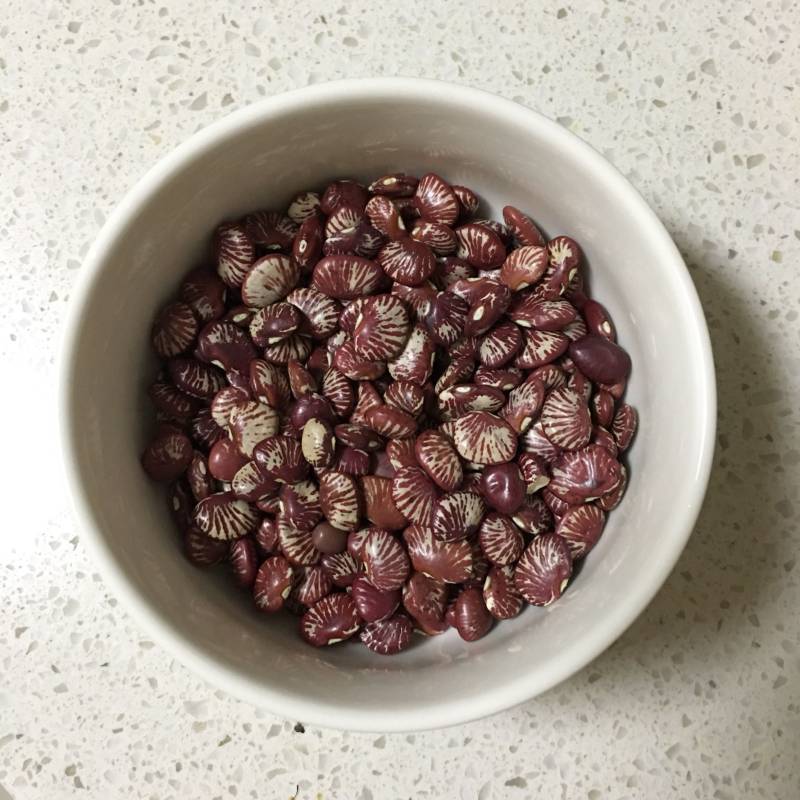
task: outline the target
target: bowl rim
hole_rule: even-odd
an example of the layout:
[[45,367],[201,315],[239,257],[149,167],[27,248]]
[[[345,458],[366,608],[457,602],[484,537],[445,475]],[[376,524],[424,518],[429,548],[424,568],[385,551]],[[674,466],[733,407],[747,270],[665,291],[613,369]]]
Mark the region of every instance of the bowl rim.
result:
[[[396,732],[439,728],[471,721],[511,708],[548,690],[583,668],[617,639],[644,610],[666,580],[686,545],[702,506],[713,459],[716,424],[716,385],[710,338],[698,295],[681,255],[659,218],[625,177],[588,143],[537,111],[483,90],[439,80],[412,78],[367,78],[332,81],[286,92],[262,100],[231,113],[195,133],[164,156],[139,179],[113,210],[88,252],[75,283],[62,332],[57,406],[63,466],[78,524],[108,586],[137,623],[166,650],[208,682],[277,715],[325,727],[370,732]],[[536,129],[539,136],[557,151],[566,151],[606,185],[618,201],[625,203],[645,234],[662,253],[662,262],[673,268],[694,326],[695,351],[703,384],[696,386],[701,434],[696,457],[697,470],[685,504],[676,509],[670,546],[659,562],[652,562],[631,590],[626,603],[610,611],[603,624],[571,646],[560,658],[503,686],[485,686],[474,695],[417,708],[411,704],[390,714],[338,704],[333,696],[326,704],[281,692],[222,663],[161,617],[147,596],[138,590],[111,552],[82,481],[74,443],[81,433],[75,428],[71,378],[78,355],[77,349],[83,312],[111,248],[137,214],[172,176],[230,135],[311,105],[325,105],[341,100],[373,100],[388,97],[432,101],[475,108],[509,123]]]

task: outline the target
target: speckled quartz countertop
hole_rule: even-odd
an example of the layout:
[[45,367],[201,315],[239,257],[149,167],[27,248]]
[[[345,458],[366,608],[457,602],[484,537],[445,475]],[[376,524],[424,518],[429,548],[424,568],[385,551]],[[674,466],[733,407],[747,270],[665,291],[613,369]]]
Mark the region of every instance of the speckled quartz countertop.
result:
[[[271,2],[79,0],[35,3],[7,0],[0,24],[0,362],[3,368],[3,521],[0,539],[0,798],[319,798],[680,798],[796,798],[800,787],[800,449],[797,398],[800,391],[800,247],[798,110],[800,106],[800,12],[793,0],[687,4],[670,2],[480,3]],[[480,722],[422,735],[361,735],[322,730],[271,717],[203,683],[137,629],[103,584],[71,518],[56,451],[53,403],[56,346],[64,310],[87,248],[120,196],[152,163],[206,123],[262,97],[325,79],[395,74],[437,77],[485,88],[540,110],[591,142],[624,172],[660,214],[687,260],[709,320],[718,368],[720,417],[716,466],[698,527],[673,574],[646,612],[610,650],[566,683],[522,707]]]

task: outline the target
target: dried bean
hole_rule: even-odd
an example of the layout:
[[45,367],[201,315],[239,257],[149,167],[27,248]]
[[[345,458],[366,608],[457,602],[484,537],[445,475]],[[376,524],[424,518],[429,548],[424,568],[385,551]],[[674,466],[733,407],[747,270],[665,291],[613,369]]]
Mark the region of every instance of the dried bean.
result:
[[410,645],[413,631],[413,625],[406,615],[399,614],[387,619],[382,619],[366,624],[360,634],[360,639],[369,650],[381,655],[394,655],[404,650]]
[[359,629],[360,623],[356,606],[354,600],[348,594],[336,593],[323,598],[309,609],[301,618],[300,627],[301,634],[306,641],[315,646],[324,646],[338,643],[353,636]]
[[515,572],[515,585],[526,601],[536,606],[546,606],[560,597],[566,587],[572,572],[572,561],[569,548],[565,540],[556,534],[544,534],[533,539],[519,560]]
[[519,467],[514,462],[487,466],[482,472],[482,492],[488,504],[498,511],[504,514],[513,514],[520,506],[525,498],[526,492],[526,485]]
[[454,611],[454,620],[453,624],[461,638],[469,642],[482,638],[492,628],[493,618],[489,612],[484,601],[483,594],[480,589],[472,587],[463,590],[457,598]]
[[148,445],[142,456],[142,465],[149,476],[155,480],[163,482],[173,481],[184,473],[190,465],[193,455],[193,450],[191,442],[185,434],[177,431],[168,431],[159,436]]

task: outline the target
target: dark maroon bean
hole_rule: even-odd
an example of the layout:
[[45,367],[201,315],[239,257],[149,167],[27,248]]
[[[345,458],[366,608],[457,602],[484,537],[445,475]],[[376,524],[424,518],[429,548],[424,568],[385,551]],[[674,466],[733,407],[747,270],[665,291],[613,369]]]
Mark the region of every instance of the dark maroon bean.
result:
[[445,256],[454,252],[457,247],[457,238],[452,229],[444,224],[427,220],[419,220],[415,224],[410,233],[412,239],[424,243],[438,256]]
[[553,522],[552,514],[542,497],[538,495],[527,495],[522,505],[514,512],[512,519],[515,525],[525,532],[533,536],[539,535],[551,529]]
[[162,482],[172,481],[181,476],[188,468],[192,460],[193,450],[191,442],[186,435],[177,431],[167,431],[152,441],[145,450],[142,456],[142,465],[149,476],[155,480]]
[[369,623],[363,628],[360,634],[360,639],[369,650],[381,655],[394,655],[404,650],[410,645],[413,632],[413,625],[409,618],[400,613],[392,617]]
[[230,540],[242,537],[253,531],[259,523],[260,516],[255,508],[247,502],[235,497],[232,492],[220,492],[209,496],[196,505],[193,515],[194,524],[213,539]]
[[587,327],[590,333],[608,339],[612,341],[616,341],[616,333],[610,317],[604,306],[592,299],[587,299],[581,311]]
[[399,587],[387,590],[378,589],[367,576],[359,575],[353,581],[351,587],[351,593],[361,618],[368,623],[391,616],[399,607],[401,600],[401,592]]
[[[256,400],[277,410],[283,410],[290,400],[290,388],[287,376],[279,367],[262,359],[254,359],[249,366],[249,389]],[[232,405],[242,405],[241,400],[232,395],[224,400]]]
[[438,293],[432,302],[425,321],[435,342],[440,345],[447,346],[454,344],[462,335],[469,307],[466,301],[451,292],[446,291]]
[[313,605],[330,593],[334,587],[332,580],[326,570],[319,565],[301,567],[299,580],[293,589],[288,599],[293,601],[304,607]]
[[294,240],[292,248],[292,258],[304,273],[309,273],[323,255],[324,223],[318,215],[314,214],[305,219],[301,224],[297,235]]
[[548,488],[554,494],[565,502],[577,505],[601,497],[615,488],[621,479],[621,465],[607,449],[597,444],[591,444],[574,452],[563,451],[553,464],[551,481]]
[[266,250],[280,250],[287,251],[291,246],[293,238],[297,231],[297,225],[287,216],[277,211],[256,211],[247,216],[244,221],[245,227],[252,240]]
[[572,560],[566,540],[556,534],[544,534],[533,539],[518,562],[515,572],[515,585],[526,601],[536,606],[546,606],[560,597],[566,587],[572,572]]
[[436,260],[433,252],[426,244],[407,238],[403,238],[386,243],[378,253],[377,260],[385,274],[394,281],[409,287],[417,286],[427,280],[433,273],[436,267]]
[[472,303],[468,312],[464,328],[464,335],[468,337],[480,335],[489,331],[505,312],[511,301],[511,293],[507,286],[500,283],[490,282],[485,289],[478,300]]
[[624,402],[619,407],[613,419],[611,430],[619,450],[623,451],[627,449],[635,434],[637,426],[638,420],[636,412],[634,408]]
[[328,400],[319,394],[313,393],[299,398],[292,407],[290,413],[290,417],[293,424],[298,430],[302,430],[307,422],[311,419],[317,419],[332,422],[335,420],[335,415]]
[[229,427],[232,439],[239,451],[248,458],[252,458],[256,446],[263,441],[277,433],[279,422],[279,418],[274,409],[267,405],[259,402],[249,402],[237,406],[231,411]]
[[385,294],[374,297],[366,298],[361,305],[353,336],[353,343],[356,353],[362,358],[375,361],[391,359],[401,351],[409,334],[410,322],[405,305],[396,297],[390,294]]
[[500,620],[513,618],[519,614],[524,604],[524,600],[516,587],[514,580],[514,569],[510,566],[493,566],[486,577],[483,586],[483,596],[487,609],[494,618]]
[[266,612],[276,612],[282,608],[291,591],[295,578],[295,570],[283,556],[273,556],[265,560],[261,565],[256,576],[253,588],[253,594],[256,607],[260,610]]
[[403,529],[408,523],[408,519],[399,511],[392,497],[392,482],[389,478],[380,476],[376,474],[370,475],[364,474],[360,481],[364,500],[364,516],[377,527],[392,531]]
[[320,197],[316,192],[306,191],[298,194],[290,204],[287,210],[287,215],[294,223],[299,225],[305,220],[311,217],[317,216],[320,203]]
[[211,566],[222,562],[228,557],[229,542],[211,538],[194,526],[187,528],[183,536],[183,550],[186,557],[193,565],[202,567]]
[[154,324],[152,332],[152,340],[153,348],[160,357],[164,359],[176,356],[188,350],[193,343],[198,331],[198,325],[197,320],[191,308],[183,302],[174,302],[165,307],[159,314]]
[[375,293],[382,285],[384,276],[379,265],[368,259],[353,255],[330,255],[322,258],[315,266],[313,272],[312,288],[338,300],[348,300]]
[[350,595],[339,593],[328,595],[311,607],[301,618],[300,627],[301,634],[306,641],[315,646],[325,646],[335,644],[351,637],[359,630],[360,624],[358,613],[355,603]]
[[348,447],[338,448],[334,459],[333,466],[334,470],[343,474],[356,477],[368,475],[371,467],[371,460],[368,452]]
[[510,232],[516,240],[522,246],[543,246],[547,243],[541,232],[531,218],[513,206],[504,206],[502,211],[504,220]]
[[565,539],[570,549],[573,559],[582,558],[592,549],[601,536],[605,522],[606,516],[605,512],[593,504],[589,503],[578,506],[571,507],[559,518],[555,531],[558,535]]
[[608,392],[601,390],[595,393],[591,401],[591,406],[593,419],[596,424],[606,428],[610,426],[614,418],[615,402],[613,396]]
[[283,435],[274,435],[263,439],[254,449],[253,454],[256,461],[264,473],[281,483],[294,483],[304,479],[308,471],[308,464],[303,457],[302,450],[299,442]]
[[292,526],[304,530],[312,530],[323,516],[319,502],[319,493],[316,483],[308,480],[303,480],[293,483],[285,483],[280,490],[280,502],[281,514]]
[[458,185],[453,185],[452,188],[458,199],[461,207],[461,216],[468,217],[474,215],[478,209],[480,201],[476,193],[466,186]]
[[491,563],[501,565],[512,565],[518,560],[524,548],[524,540],[521,531],[508,516],[495,512],[490,512],[482,521],[479,532],[479,544],[484,555]]
[[477,531],[486,510],[486,504],[481,496],[467,491],[457,491],[445,495],[439,499],[435,506],[432,524],[435,535],[440,541],[449,542],[472,537]]
[[434,173],[426,173],[420,180],[416,190],[415,203],[420,215],[425,219],[447,225],[454,225],[460,213],[460,203],[453,189],[439,176]]
[[350,553],[345,551],[340,553],[323,555],[321,559],[321,565],[328,573],[335,586],[341,588],[345,588],[351,585],[359,573],[360,567],[360,563]]
[[227,438],[220,438],[211,448],[208,459],[208,470],[213,477],[224,482],[231,482],[239,470],[248,463],[248,457],[242,454],[233,442]]
[[225,303],[226,289],[225,285],[215,273],[205,267],[193,271],[186,277],[181,287],[181,298],[192,310],[200,322],[207,322],[220,317],[225,313]]
[[614,384],[627,378],[630,373],[631,365],[630,357],[625,351],[612,341],[603,337],[590,334],[569,344],[569,355],[584,375],[591,380],[603,384]]
[[168,508],[174,524],[178,531],[182,533],[188,529],[192,523],[192,514],[194,502],[191,492],[185,480],[178,480],[170,486],[168,498]]
[[474,576],[474,555],[470,543],[463,539],[456,541],[442,541],[435,536],[432,529],[415,524],[408,527],[403,534],[414,569],[440,581],[447,583],[462,583]]
[[348,536],[347,532],[337,529],[328,522],[324,521],[316,525],[312,532],[312,541],[317,550],[324,554],[330,554],[341,553],[346,549]]
[[332,182],[325,190],[320,199],[320,208],[324,214],[330,215],[338,208],[343,205],[347,205],[357,209],[363,210],[369,198],[367,189],[355,181],[347,179]]
[[403,219],[394,203],[387,197],[379,195],[371,198],[366,207],[366,212],[373,228],[391,240],[400,239],[408,235]]
[[442,633],[448,627],[444,620],[448,594],[448,589],[445,583],[420,572],[414,572],[404,586],[402,592],[402,600],[404,608],[416,621],[426,634]]
[[197,501],[204,499],[214,491],[214,486],[212,477],[209,471],[207,461],[205,457],[202,453],[195,451],[186,473],[186,479],[190,487],[192,494]]
[[458,242],[456,256],[464,260],[471,265],[479,269],[492,269],[500,267],[506,258],[506,247],[500,235],[491,228],[476,222],[472,222],[457,228],[455,232]]
[[482,638],[492,628],[493,618],[486,607],[481,589],[475,588],[467,588],[462,591],[456,600],[453,617],[453,624],[461,638],[469,642]]
[[170,360],[167,365],[170,378],[175,386],[184,393],[202,400],[209,400],[226,385],[223,373],[215,367],[193,358],[178,357]]
[[386,405],[371,407],[365,414],[366,422],[375,432],[387,438],[394,439],[401,439],[413,436],[417,428],[417,423],[413,416],[397,408]]
[[410,572],[410,563],[405,550],[401,545],[397,538],[387,531],[375,528],[365,540],[363,548],[363,559],[367,578],[374,587],[380,591],[387,592],[399,589],[404,583]]
[[253,534],[253,538],[262,556],[267,556],[276,552],[279,546],[277,525],[273,519],[266,516]]
[[514,462],[487,466],[483,471],[482,484],[483,495],[488,504],[501,513],[510,515],[517,511],[525,498],[526,492],[526,485],[519,467]]
[[170,384],[163,382],[157,382],[152,384],[148,392],[150,398],[155,408],[173,419],[185,421],[190,419],[198,411],[198,404],[196,400],[186,395]]
[[245,329],[249,327],[251,321],[255,313],[255,310],[245,305],[240,305],[232,308],[224,315],[221,321],[233,323],[238,327]]
[[396,198],[399,197],[409,197],[413,196],[419,182],[417,178],[403,173],[393,173],[381,177],[372,182],[369,186],[369,192],[373,194]]
[[259,561],[256,546],[253,540],[247,536],[230,543],[229,558],[237,583],[243,588],[249,589],[253,586],[259,567]]
[[218,227],[215,234],[214,243],[218,273],[223,282],[228,286],[234,288],[240,287],[248,270],[255,259],[255,244],[245,227],[237,223],[225,223]]
[[301,365],[299,361],[292,359],[287,364],[288,379],[291,391],[295,398],[299,398],[305,395],[315,392],[317,389],[316,381],[313,375]]

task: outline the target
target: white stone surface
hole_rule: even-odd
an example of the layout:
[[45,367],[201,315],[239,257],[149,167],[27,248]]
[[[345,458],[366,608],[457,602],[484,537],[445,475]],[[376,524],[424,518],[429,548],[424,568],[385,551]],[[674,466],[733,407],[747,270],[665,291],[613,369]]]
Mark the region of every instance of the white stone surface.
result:
[[[800,784],[800,497],[799,209],[800,12],[793,0],[719,3],[565,2],[287,2],[75,0],[6,0],[0,24],[0,362],[3,366],[0,573],[0,798],[322,798],[703,798],[794,798]],[[625,173],[661,215],[687,259],[708,315],[719,374],[720,422],[717,462],[704,511],[680,564],[650,607],[617,644],[573,679],[522,707],[481,722],[426,734],[374,736],[296,727],[214,691],[145,638],[105,589],[70,517],[55,445],[53,398],[56,346],[63,312],[86,249],[120,196],[153,162],[200,127],[258,98],[328,78],[396,74],[436,77],[483,87],[541,110],[591,142]]]

